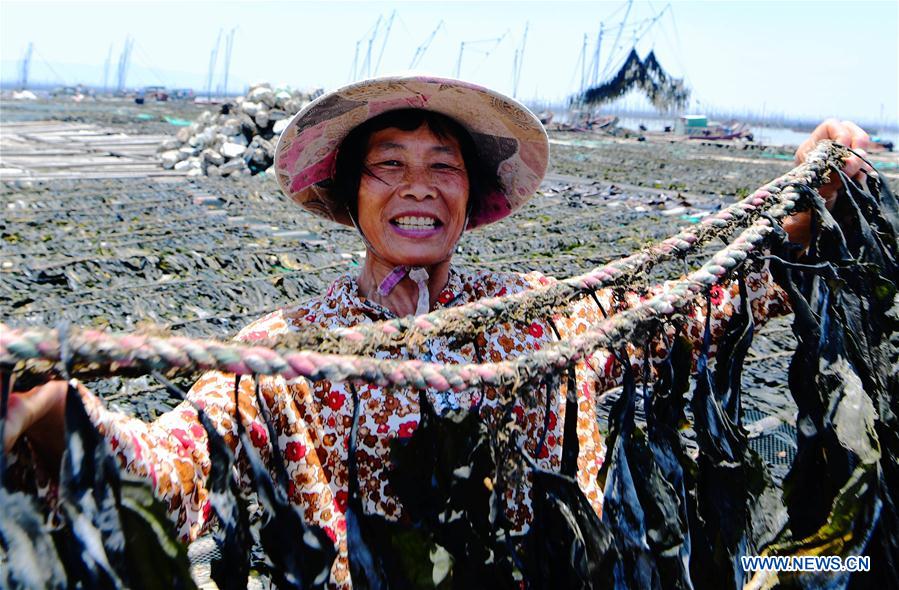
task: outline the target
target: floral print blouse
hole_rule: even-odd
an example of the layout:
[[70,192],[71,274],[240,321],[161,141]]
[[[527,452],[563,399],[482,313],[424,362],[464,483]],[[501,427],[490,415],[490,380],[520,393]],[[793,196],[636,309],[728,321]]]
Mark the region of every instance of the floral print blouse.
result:
[[[289,499],[304,511],[306,521],[322,526],[339,551],[331,572],[331,587],[349,588],[346,527],[348,438],[352,422],[352,396],[345,383],[261,376],[261,396],[272,415],[278,438],[271,442],[255,399],[253,379],[242,378],[237,402],[248,436],[264,461],[268,459],[272,442],[279,445],[289,473]],[[206,482],[210,464],[205,433],[192,406],[185,402],[150,424],[107,408],[99,398],[82,387],[81,392],[88,412],[124,468],[151,481],[156,493],[166,504],[182,538],[192,540],[204,531],[212,517]],[[357,467],[364,510],[399,519],[403,509],[389,489],[386,474],[389,464],[389,444],[394,437],[410,437],[416,429],[420,416],[417,392],[405,389],[367,385],[357,388],[361,406],[357,445]],[[347,275],[337,279],[325,294],[295,306],[276,311],[248,325],[236,339],[249,342],[314,326],[336,328],[393,318],[390,311],[360,295],[354,277]],[[576,367],[579,448],[577,482],[598,514],[602,509],[602,492],[596,481],[604,453],[594,401],[596,395],[618,384],[622,369],[606,351],[599,351]],[[548,320],[529,323],[501,323],[478,335],[476,341],[457,342],[443,337],[429,338],[423,360],[452,363],[495,362],[535,351],[556,339]],[[438,297],[436,308],[458,306],[481,298],[508,295],[555,281],[538,273],[521,274],[451,269],[449,281]],[[549,429],[538,457],[537,442],[543,427],[544,405],[515,402],[514,412],[526,449],[543,469],[560,470],[566,391],[564,378],[548,419]],[[188,397],[203,409],[237,455],[243,481],[248,482],[234,420],[234,375],[212,372],[197,380]],[[469,410],[485,395],[480,411],[483,420],[494,420],[498,401],[496,390],[489,388],[459,392],[426,392],[438,413]],[[783,293],[765,272],[750,275],[747,284],[753,314],[757,321],[788,311]],[[554,319],[562,339],[582,332],[604,319],[594,300],[587,298]],[[740,298],[736,283],[713,289],[713,333],[719,332]],[[515,527],[526,530],[531,513],[527,480],[517,489],[510,489],[505,500],[507,513]],[[641,299],[637,294],[613,297],[611,291],[599,291],[598,298],[607,314],[632,306]],[[687,316],[687,333],[698,344],[704,325],[704,305],[698,304]],[[379,352],[382,358],[410,358],[405,349]]]

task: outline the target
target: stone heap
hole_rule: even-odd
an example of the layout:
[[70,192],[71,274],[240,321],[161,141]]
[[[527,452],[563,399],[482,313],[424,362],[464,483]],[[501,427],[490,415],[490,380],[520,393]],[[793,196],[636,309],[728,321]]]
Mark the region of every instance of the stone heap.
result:
[[158,149],[157,158],[165,169],[186,170],[188,175],[227,176],[251,175],[270,170],[273,163],[275,145],[280,134],[286,127],[291,117],[322,91],[310,92],[275,90],[268,83],[252,86],[247,95],[222,105],[217,113],[206,111],[191,125],[180,130],[175,137],[165,140]]

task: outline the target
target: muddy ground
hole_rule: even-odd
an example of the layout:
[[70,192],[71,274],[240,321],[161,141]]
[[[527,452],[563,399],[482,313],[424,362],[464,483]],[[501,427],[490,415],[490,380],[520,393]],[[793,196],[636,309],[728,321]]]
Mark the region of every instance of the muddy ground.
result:
[[192,101],[176,100],[160,102],[152,100],[142,105],[136,104],[133,98],[117,98],[105,97],[96,99],[88,98],[77,102],[71,99],[9,100],[4,99],[0,102],[2,122],[45,121],[49,120],[66,122],[91,123],[102,126],[110,126],[121,132],[133,134],[174,134],[183,122],[195,120],[204,110],[211,108],[207,105],[196,104]]
[[[281,196],[273,179],[261,175],[253,178],[215,179],[200,178],[56,181],[37,183],[25,189],[6,186],[0,189],[2,258],[0,301],[4,322],[14,326],[53,325],[61,321],[118,330],[153,329],[199,337],[227,338],[258,315],[319,293],[339,274],[356,270],[362,261],[363,244],[353,231],[318,220]],[[784,149],[761,149],[750,144],[692,144],[554,133],[550,173],[538,196],[517,215],[464,236],[455,258],[459,264],[500,270],[537,271],[560,277],[577,274],[670,235],[791,168],[791,158]],[[793,415],[785,380],[792,338],[787,318],[770,321],[757,334],[745,375],[747,421],[773,414]],[[53,118],[94,123],[133,133],[175,133],[177,129],[162,117],[186,118],[200,108],[120,104],[104,109],[102,103],[3,105],[3,121]],[[146,378],[125,382],[115,378],[90,384],[113,404],[144,418],[152,418],[173,405],[160,386]],[[679,276],[684,264],[666,264],[637,285]],[[782,473],[792,450],[776,447],[768,459]],[[780,444],[769,436],[764,445]]]

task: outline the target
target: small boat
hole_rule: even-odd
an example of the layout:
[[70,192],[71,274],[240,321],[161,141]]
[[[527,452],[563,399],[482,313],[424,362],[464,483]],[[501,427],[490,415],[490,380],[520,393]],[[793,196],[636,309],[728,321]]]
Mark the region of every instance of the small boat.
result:
[[595,116],[589,115],[576,115],[570,118],[575,123],[556,123],[555,130],[559,131],[578,132],[601,131],[610,131],[616,127],[619,121],[619,117],[612,115]]
[[884,151],[892,152],[895,146],[893,141],[887,138],[874,135],[869,137],[869,146],[867,151],[871,152]]
[[608,130],[617,126],[619,121],[619,117],[612,115],[607,115],[603,116],[599,116],[592,118],[588,118],[584,125],[589,129],[594,130]]
[[752,142],[753,136],[751,129],[747,124],[735,121],[724,124],[708,120],[705,115],[685,115],[678,118],[675,127],[675,132],[681,135],[685,135],[687,139],[716,140],[744,139]]

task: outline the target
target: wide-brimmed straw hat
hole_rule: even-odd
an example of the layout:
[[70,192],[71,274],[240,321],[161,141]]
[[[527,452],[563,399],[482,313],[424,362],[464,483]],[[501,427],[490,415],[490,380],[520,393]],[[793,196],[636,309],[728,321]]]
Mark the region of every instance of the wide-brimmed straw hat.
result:
[[346,225],[353,225],[349,215],[332,192],[331,186],[340,145],[353,128],[387,111],[416,108],[437,112],[452,118],[469,132],[485,170],[495,171],[498,189],[473,204],[467,228],[478,227],[501,219],[516,211],[532,197],[546,173],[549,151],[547,134],[539,120],[525,107],[513,99],[485,88],[460,80],[423,76],[390,76],[370,79],[354,83],[321,96],[296,114],[282,133],[276,148],[275,167],[279,184],[285,194],[312,213]]

